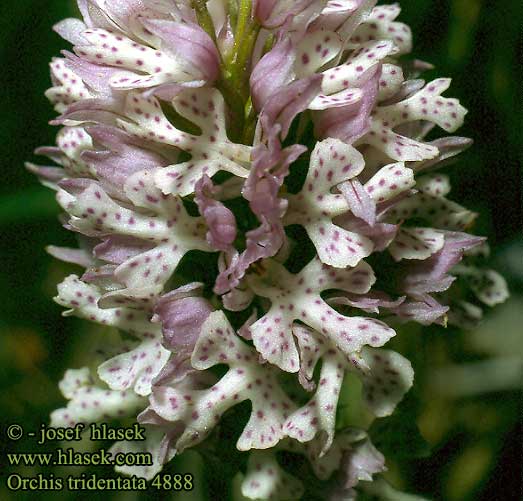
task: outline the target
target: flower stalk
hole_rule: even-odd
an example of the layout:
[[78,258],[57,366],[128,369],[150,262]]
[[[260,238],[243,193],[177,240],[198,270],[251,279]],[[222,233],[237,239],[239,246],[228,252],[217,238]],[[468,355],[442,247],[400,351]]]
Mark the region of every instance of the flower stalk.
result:
[[251,14],[251,0],[241,0],[236,17],[234,36],[234,42],[231,52],[225,58],[222,68],[222,77],[219,85],[230,108],[235,113],[230,122],[232,138],[240,141],[244,144],[253,144],[255,115],[250,102],[250,92],[248,84],[248,72],[252,54],[261,26]]

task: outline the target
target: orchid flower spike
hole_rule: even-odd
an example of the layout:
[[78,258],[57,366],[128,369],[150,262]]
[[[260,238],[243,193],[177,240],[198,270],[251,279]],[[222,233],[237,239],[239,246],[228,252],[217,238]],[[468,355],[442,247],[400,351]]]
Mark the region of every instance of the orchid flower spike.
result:
[[[468,234],[477,215],[452,200],[449,178],[436,169],[469,146],[470,139],[450,136],[427,140],[429,131],[452,133],[462,125],[467,111],[456,99],[444,96],[451,79],[413,80],[405,77],[413,41],[409,27],[398,21],[399,4],[376,6],[373,0],[240,0],[236,1],[142,0],[77,0],[82,19],[66,19],[54,27],[70,46],[51,62],[52,87],[45,93],[59,115],[52,123],[59,126],[56,145],[36,150],[54,162],[52,166],[27,165],[45,185],[55,190],[65,227],[79,237],[81,249],[50,247],[48,252],[83,269],[60,283],[56,301],[67,309],[65,313],[121,331],[96,352],[96,364],[67,371],[59,387],[68,403],[50,415],[53,427],[113,419],[135,419],[148,430],[144,443],[116,442],[112,451],[150,452],[153,465],[116,467],[120,473],[151,479],[177,454],[223,440],[225,424],[236,419],[233,435],[228,436],[247,467],[235,472],[244,499],[300,499],[315,476],[327,499],[355,499],[363,485],[380,479],[387,462],[363,425],[341,419],[348,375],[360,382],[354,404],[365,410],[370,421],[390,416],[413,384],[414,372],[408,360],[385,345],[402,331],[403,323],[472,325],[482,317],[481,303],[491,307],[507,299],[506,281],[494,271],[480,267],[486,239]],[[309,479],[288,471],[279,453],[303,455],[312,475]]]

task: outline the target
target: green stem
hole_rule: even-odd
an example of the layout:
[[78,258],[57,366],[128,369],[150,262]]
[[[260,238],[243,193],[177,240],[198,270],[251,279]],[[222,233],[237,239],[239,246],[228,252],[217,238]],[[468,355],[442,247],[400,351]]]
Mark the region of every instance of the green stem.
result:
[[241,96],[231,80],[227,70],[222,65],[222,78],[217,83],[217,87],[221,92],[232,114],[232,118],[230,122],[230,131],[231,139],[238,142],[242,136],[242,132],[244,127],[245,118],[243,101]]
[[228,4],[227,11],[229,15],[230,25],[231,27],[236,26],[238,17],[238,7],[237,0],[228,0]]
[[[252,26],[250,31],[240,45],[233,71],[233,78],[237,78],[239,82],[242,82],[243,76],[247,73],[250,60],[260,29],[260,27],[257,23]],[[244,83],[244,88],[241,88],[245,94],[245,99],[247,99],[249,94],[249,82],[247,78]]]
[[252,144],[255,136],[257,119],[256,121],[257,114],[255,110],[250,97],[245,108],[246,122],[244,127],[243,142],[245,144]]
[[257,21],[253,19],[251,11],[252,2],[248,0],[240,0],[237,11],[237,16],[235,26],[234,44],[231,53],[222,66],[222,77],[219,83],[219,87],[222,92],[227,103],[233,114],[231,125],[231,132],[238,141],[242,141],[246,144],[251,144],[253,135],[252,130],[252,110],[247,106],[250,95],[249,81],[247,77],[248,68],[253,50],[261,28]]
[[192,7],[195,9],[199,25],[203,28],[216,44],[216,37],[214,24],[212,19],[207,9],[206,0],[192,0]]
[[[251,106],[247,106],[250,94],[249,83],[247,73],[250,60],[261,26],[252,16],[251,8],[252,4],[251,0],[241,0],[237,2],[233,0],[229,0],[229,4],[232,4],[230,21],[235,28],[234,43],[230,54],[220,60],[221,76],[217,84],[231,112],[230,129],[231,139],[249,144],[254,136],[255,113]],[[199,24],[212,38],[216,42],[215,30],[212,19],[207,9],[206,0],[192,0],[192,5],[196,12]]]
[[249,95],[248,82],[244,78],[247,71],[251,56],[261,27],[256,20],[252,18],[251,9],[252,4],[250,0],[241,0],[239,7],[237,20],[236,24],[234,44],[231,57],[227,63],[230,71],[230,77],[235,87],[239,89],[243,99],[243,104],[245,105]]
[[238,54],[240,48],[242,44],[243,39],[248,28],[251,23],[251,6],[252,2],[249,0],[241,0],[239,6],[238,15],[235,32],[234,54]]

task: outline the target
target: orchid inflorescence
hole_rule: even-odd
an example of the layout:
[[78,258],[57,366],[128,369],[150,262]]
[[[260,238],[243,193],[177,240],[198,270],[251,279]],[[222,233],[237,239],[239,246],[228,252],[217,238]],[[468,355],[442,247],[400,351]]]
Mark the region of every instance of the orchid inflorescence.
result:
[[189,448],[212,443],[222,424],[240,403],[250,400],[250,413],[236,423],[237,449],[246,455],[240,493],[248,499],[299,499],[304,491],[302,479],[292,476],[278,460],[282,451],[304,456],[331,499],[352,499],[385,470],[385,460],[364,429],[337,427],[336,414],[347,374],[360,380],[362,402],[374,418],[389,416],[412,385],[414,373],[408,359],[383,347],[405,323],[473,325],[482,317],[480,302],[492,306],[507,298],[506,283],[496,272],[476,266],[488,251],[484,238],[466,234],[477,215],[449,199],[449,177],[436,171],[472,143],[469,139],[451,136],[428,139],[437,126],[450,134],[462,125],[466,111],[456,99],[442,97],[451,80],[440,78],[426,82],[418,76],[431,65],[404,57],[411,51],[411,29],[397,20],[399,5],[376,6],[373,0],[209,0],[77,0],[83,19],[65,19],[54,29],[74,47],[50,63],[53,87],[45,93],[60,115],[51,123],[61,125],[56,146],[37,149],[60,167],[27,166],[57,193],[65,227],[79,235],[80,249],[49,247],[51,255],[84,268],[83,276],[70,275],[59,286],[56,301],[74,315],[126,333],[98,349],[96,373],[88,367],[68,370],[59,386],[69,404],[51,414],[53,427],[135,417],[148,430],[145,443],[115,442],[112,451],[149,451],[155,464],[147,467],[117,467],[118,471],[151,479],[176,455]]

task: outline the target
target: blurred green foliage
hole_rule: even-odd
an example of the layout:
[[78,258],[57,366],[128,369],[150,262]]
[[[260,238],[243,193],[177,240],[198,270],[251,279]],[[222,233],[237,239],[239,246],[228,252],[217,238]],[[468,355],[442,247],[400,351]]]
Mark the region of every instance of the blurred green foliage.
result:
[[[514,500],[519,498],[521,428],[518,424],[521,396],[517,385],[501,386],[483,394],[446,394],[433,386],[435,374],[425,371],[426,367],[440,368],[440,377],[447,366],[495,357],[503,365],[506,356],[521,357],[520,320],[523,276],[521,234],[521,106],[522,101],[521,59],[523,2],[476,0],[404,0],[401,19],[412,27],[415,38],[414,55],[437,66],[424,77],[453,76],[451,91],[470,110],[464,128],[458,133],[475,139],[475,146],[447,171],[453,177],[453,198],[481,214],[474,231],[489,237],[498,267],[508,277],[514,299],[492,313],[484,327],[474,334],[436,327],[408,331],[396,342],[401,353],[412,359],[418,379],[413,394],[419,398],[418,425],[433,451],[431,457],[411,459],[393,458],[388,476],[397,487],[441,500]],[[2,109],[0,140],[3,164],[3,181],[0,186],[1,265],[0,286],[0,390],[2,398],[1,427],[14,421],[33,431],[46,421],[51,410],[64,403],[56,387],[66,367],[80,367],[83,356],[98,334],[92,326],[74,319],[60,317],[61,309],[51,301],[57,283],[68,274],[81,271],[51,259],[44,251],[45,245],[75,245],[74,238],[57,222],[58,208],[51,191],[38,185],[36,179],[23,169],[23,161],[32,159],[32,149],[42,144],[52,144],[56,131],[46,123],[55,115],[42,93],[50,84],[47,63],[66,45],[50,28],[56,21],[75,14],[74,4],[64,0],[19,0],[1,3],[0,30]],[[213,499],[211,487],[190,495],[179,495],[177,499]],[[4,486],[5,471],[1,471],[0,500],[9,498]],[[181,459],[201,473],[197,458]],[[133,494],[103,495],[115,499],[133,499]],[[17,451],[39,450],[25,442]],[[414,446],[425,447],[420,435]],[[14,449],[9,442],[1,450]],[[19,492],[12,499],[24,499]]]

